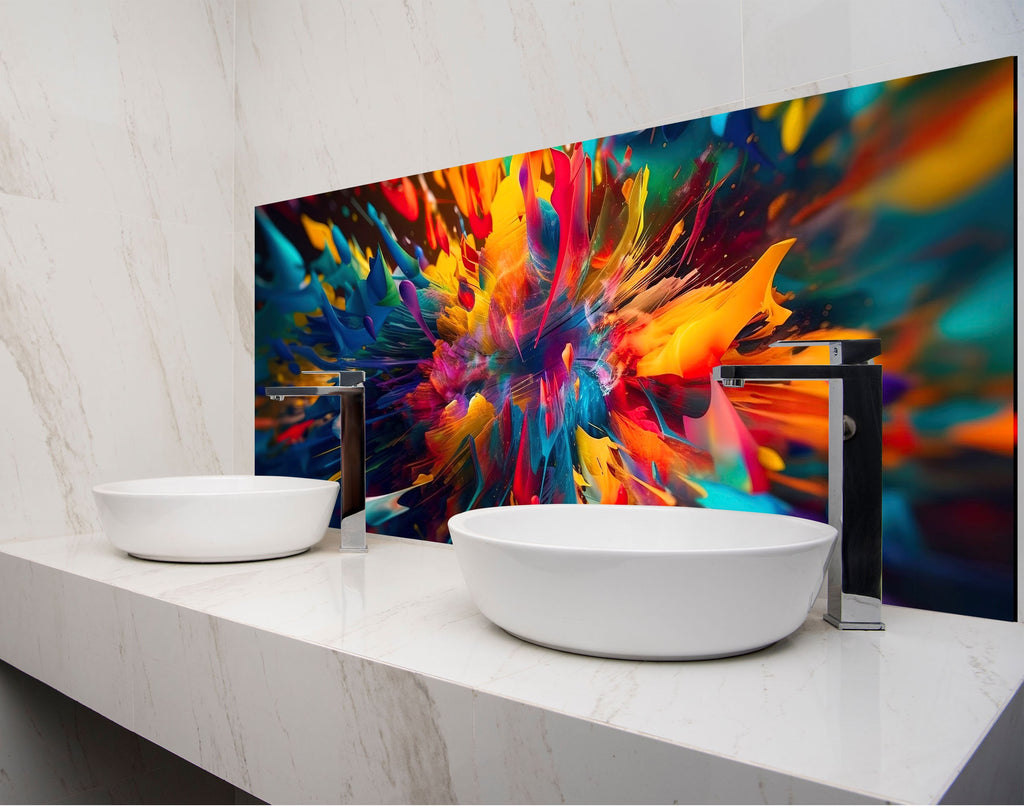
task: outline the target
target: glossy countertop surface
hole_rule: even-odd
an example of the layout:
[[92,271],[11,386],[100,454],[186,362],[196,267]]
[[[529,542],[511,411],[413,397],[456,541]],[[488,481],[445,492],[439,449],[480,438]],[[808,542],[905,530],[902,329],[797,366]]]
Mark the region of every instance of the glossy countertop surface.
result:
[[[0,546],[0,554],[287,638],[324,647],[543,709],[881,799],[931,803],[939,799],[1024,681],[1024,625],[894,607],[884,608],[885,632],[841,632],[825,624],[817,606],[800,630],[765,650],[735,658],[689,662],[635,662],[578,656],[524,643],[487,622],[471,601],[451,546],[371,536],[367,555],[338,553],[332,536],[306,554],[270,561],[209,565],[159,563],[134,559],[115,549],[101,534],[10,542]],[[7,613],[8,623],[31,622],[31,613]],[[677,613],[679,619],[700,619],[701,612]]]

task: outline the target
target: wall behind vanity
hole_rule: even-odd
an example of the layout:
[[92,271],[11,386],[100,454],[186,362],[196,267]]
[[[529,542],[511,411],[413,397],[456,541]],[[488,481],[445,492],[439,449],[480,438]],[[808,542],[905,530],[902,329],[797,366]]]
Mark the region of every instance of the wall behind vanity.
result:
[[27,1],[2,4],[0,26],[5,32],[0,89],[0,369],[5,380],[0,471],[0,540],[94,531],[99,524],[89,488],[98,481],[159,474],[252,471],[253,209],[259,204],[588,137],[1020,53],[1024,42],[1024,16],[1012,0],[949,4],[928,0],[795,0],[782,6],[768,0],[612,3],[335,3],[328,0],[249,0],[143,4],[65,0],[41,6]]
[[178,3],[83,2],[67,0],[43,4],[17,1],[0,4],[0,30],[4,31],[0,75],[0,372],[4,380],[3,427],[0,431],[0,540],[90,532],[99,527],[90,487],[101,481],[169,473],[225,472],[231,466],[231,280],[234,4],[230,0]]
[[952,4],[907,0],[898,3],[807,0],[781,4],[759,0],[622,4],[570,3],[453,4],[422,2],[355,7],[309,2],[267,3],[254,0],[238,4],[235,291],[241,331],[235,345],[236,467],[251,470],[252,434],[243,432],[246,383],[252,384],[254,324],[244,318],[243,305],[252,305],[254,206],[566,142],[825,92],[1020,53],[1024,38],[1024,15],[1010,3]]

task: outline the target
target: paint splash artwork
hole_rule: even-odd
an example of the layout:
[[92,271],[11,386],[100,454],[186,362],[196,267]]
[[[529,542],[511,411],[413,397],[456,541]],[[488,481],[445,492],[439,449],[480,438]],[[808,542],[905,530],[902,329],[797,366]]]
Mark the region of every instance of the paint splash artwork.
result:
[[302,370],[366,370],[369,531],[446,542],[448,516],[475,507],[558,502],[699,506],[825,517],[827,384],[814,382],[723,388],[708,378],[717,363],[828,363],[820,348],[767,348],[774,341],[879,337],[884,371],[884,589],[888,603],[1015,619],[1015,62],[1003,59],[264,205],[256,209],[256,472],[338,478],[338,402],[329,398],[267,400],[263,386],[301,383]]

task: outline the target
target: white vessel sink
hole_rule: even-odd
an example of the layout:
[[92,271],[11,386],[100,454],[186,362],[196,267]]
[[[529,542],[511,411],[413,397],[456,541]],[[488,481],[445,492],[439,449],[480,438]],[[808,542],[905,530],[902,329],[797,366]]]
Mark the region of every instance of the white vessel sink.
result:
[[93,490],[106,536],[117,548],[142,559],[185,562],[224,562],[278,558],[304,551],[324,537],[339,490],[337,481],[271,476],[190,476],[134,480],[99,484]]
[[556,504],[493,507],[461,513],[448,520],[453,544],[471,595],[486,618],[513,635],[541,645],[586,655],[647,660],[690,660],[730,656],[760,649],[789,635],[803,624],[819,590],[837,531],[829,525],[788,516],[679,507]]

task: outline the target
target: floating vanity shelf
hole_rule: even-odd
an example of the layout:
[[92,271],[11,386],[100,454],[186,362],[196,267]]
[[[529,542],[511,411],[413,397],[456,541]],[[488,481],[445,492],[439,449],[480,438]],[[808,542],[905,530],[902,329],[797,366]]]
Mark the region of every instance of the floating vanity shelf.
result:
[[0,545],[0,657],[109,718],[266,801],[307,802],[935,802],[941,800],[1019,802],[1024,794],[1024,625],[887,606],[885,632],[847,633],[826,626],[817,607],[799,631],[764,651],[724,660],[661,663],[595,659],[538,647],[509,636],[480,616],[469,597],[450,546],[371,536],[368,554],[339,554],[334,537],[302,555],[267,562],[203,565],[153,563],[127,557],[100,535],[18,541]]

